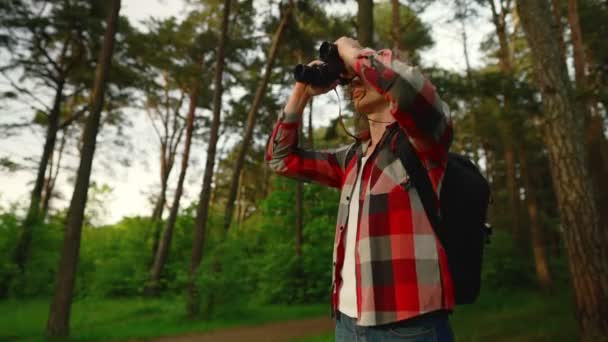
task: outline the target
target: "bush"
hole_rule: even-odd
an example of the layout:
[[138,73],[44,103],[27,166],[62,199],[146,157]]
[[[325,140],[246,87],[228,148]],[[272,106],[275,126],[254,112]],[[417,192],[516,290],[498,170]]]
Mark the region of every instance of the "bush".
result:
[[482,274],[482,287],[495,290],[506,289],[529,288],[535,286],[535,272],[529,255],[523,255],[516,245],[510,234],[502,230],[495,230],[491,238],[491,242],[484,251],[484,256]]
[[81,244],[81,251],[77,282],[79,296],[108,297],[140,295],[143,291],[143,287],[148,277],[148,269],[151,260],[152,248],[151,244],[152,224],[150,220],[146,218],[133,217],[124,219],[115,225],[99,228],[85,227]]

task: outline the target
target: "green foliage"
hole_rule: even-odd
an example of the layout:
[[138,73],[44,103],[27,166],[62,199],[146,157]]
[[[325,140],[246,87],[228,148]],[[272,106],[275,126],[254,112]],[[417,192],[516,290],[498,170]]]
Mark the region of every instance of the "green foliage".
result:
[[15,270],[15,266],[10,261],[12,257],[11,253],[13,249],[11,248],[17,243],[19,224],[17,217],[13,214],[9,213],[4,213],[0,215],[0,279],[4,279],[5,276],[12,274]]
[[529,256],[523,256],[520,249],[518,249],[511,235],[502,230],[495,231],[491,238],[491,243],[486,245],[482,276],[482,291],[490,291],[529,288],[534,286],[534,270]]
[[114,226],[99,228],[85,227],[81,245],[81,261],[79,267],[78,287],[80,296],[130,296],[140,294],[144,283],[148,275],[145,265],[149,263],[151,246],[150,237],[152,230],[152,224],[150,220],[145,218],[125,218]]
[[0,257],[2,261],[0,265],[0,279],[7,274],[18,274],[9,285],[9,295],[15,297],[30,297],[47,296],[52,294],[55,274],[59,259],[58,252],[61,246],[62,232],[62,222],[58,219],[54,219],[47,223],[39,223],[32,227],[33,234],[31,243],[33,247],[23,274],[17,272],[17,266],[10,261],[13,260],[12,254],[21,230],[22,223],[18,217],[11,213],[0,214]]
[[[421,21],[415,12],[408,6],[400,5],[400,28],[399,43],[400,47],[413,55],[424,49],[432,46],[434,42],[430,34],[430,27]],[[378,39],[376,43],[378,48],[389,48],[393,47],[392,28],[392,7],[390,2],[377,3],[374,7],[374,29]]]
[[[312,184],[304,184],[304,221],[302,257],[298,258],[295,253],[295,232],[294,228],[295,216],[293,204],[295,196],[295,181],[282,178],[274,178],[273,191],[260,204],[260,210],[244,223],[242,227],[233,227],[225,242],[219,245],[211,243],[199,270],[198,283],[203,302],[207,303],[211,299],[215,310],[236,307],[234,301],[279,304],[326,302],[331,282],[331,256],[338,196],[335,190]],[[219,260],[219,272],[213,272],[215,260]]]

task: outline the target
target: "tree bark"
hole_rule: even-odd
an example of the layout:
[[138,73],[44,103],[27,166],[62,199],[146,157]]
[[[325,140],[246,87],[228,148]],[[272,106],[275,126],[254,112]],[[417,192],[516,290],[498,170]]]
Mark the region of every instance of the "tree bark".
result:
[[120,0],[113,0],[108,18],[103,44],[96,70],[94,85],[90,102],[91,113],[85,125],[83,151],[77,175],[75,186],[66,221],[64,241],[56,279],[55,289],[48,320],[46,333],[50,336],[67,336],[69,332],[69,324],[72,298],[75,280],[80,245],[82,226],[86,204],[91,171],[100,119],[104,101],[105,84],[107,79],[112,58],[119,13],[121,4]]
[[207,157],[204,174],[202,188],[199,197],[199,202],[197,206],[197,211],[194,234],[191,261],[189,271],[188,298],[187,299],[187,313],[189,317],[193,318],[200,312],[200,306],[199,293],[195,282],[198,268],[202,259],[204,245],[206,233],[206,228],[213,175],[220,122],[221,107],[222,101],[222,79],[224,64],[224,58],[226,43],[228,39],[228,31],[231,0],[224,0],[223,5],[223,13],[220,36],[217,53],[216,67],[214,77],[213,115],[210,132],[210,138],[207,153]]
[[578,12],[578,5],[577,0],[568,0],[568,21],[570,25],[571,41],[573,46],[574,64],[575,76],[578,89],[584,89],[586,85],[586,61],[581,27],[580,26]]
[[[469,17],[470,13],[467,2],[462,0],[456,0],[455,4],[458,12],[455,17],[459,21],[461,28],[461,34],[463,49],[463,54],[465,62],[466,73],[468,86],[474,89],[474,86],[470,61],[470,57],[468,47],[468,36],[466,28],[466,19]],[[465,113],[470,117],[473,133],[471,137],[471,141],[473,152],[473,157],[476,165],[479,167],[479,163],[480,159],[479,155],[479,151],[481,147],[480,139],[478,136],[478,124],[479,120],[476,111],[470,111],[469,101],[465,101],[463,104]]]
[[507,31],[507,24],[506,17],[510,10],[510,8],[504,8],[502,5],[502,0],[499,0],[500,10],[497,9],[494,0],[487,0],[490,5],[492,13],[492,18],[499,41],[499,61],[501,66],[501,70],[509,72],[513,69],[513,62]]
[[236,162],[233,169],[231,184],[226,205],[223,228],[226,232],[229,229],[232,219],[234,211],[234,204],[240,181],[240,172],[243,167],[245,159],[253,134],[255,124],[257,117],[257,112],[262,100],[266,93],[266,89],[268,84],[281,38],[285,30],[287,24],[293,12],[295,5],[293,1],[290,1],[274,34],[263,76],[255,95],[254,100],[247,116],[247,120],[244,137],[241,143],[241,147],[238,154]]
[[561,62],[566,65],[566,48],[564,40],[564,29],[562,21],[562,13],[561,0],[552,0],[552,6],[554,19],[557,26],[558,34],[557,38],[558,40],[560,55]]
[[158,294],[160,282],[160,278],[166,262],[171,243],[173,231],[175,226],[178,214],[181,197],[183,193],[183,186],[187,171],[194,124],[194,119],[199,96],[200,82],[197,81],[190,95],[190,100],[186,126],[186,137],[177,187],[174,197],[173,202],[163,235],[156,252],[154,262],[151,270],[149,288],[151,294]]
[[593,185],[594,194],[598,205],[601,221],[603,225],[608,225],[608,184],[607,180],[608,174],[608,169],[606,168],[607,160],[605,156],[601,151],[605,147],[607,142],[604,132],[604,124],[602,116],[593,116],[593,108],[595,105],[591,95],[591,90],[590,81],[587,75],[587,58],[580,25],[578,11],[578,0],[568,0],[568,20],[570,27],[571,39],[573,50],[573,61],[575,73],[576,93],[576,104],[578,109],[584,118],[588,164]]
[[162,227],[162,218],[166,201],[166,196],[167,186],[170,170],[171,172],[172,166],[167,165],[165,146],[161,146],[161,190],[159,194],[159,197],[155,205],[151,219],[151,223],[153,231],[152,236],[153,239],[152,244],[152,249],[151,251],[152,259],[153,261],[157,253]]
[[528,167],[528,158],[524,148],[520,144],[519,151],[519,155],[522,179],[524,184],[526,197],[525,196],[526,205],[530,221],[531,240],[537,280],[540,287],[547,292],[553,289],[552,279],[550,270],[546,255],[546,251],[543,226],[540,220],[539,213],[538,199],[536,193],[535,185],[533,183],[533,170]]
[[[509,98],[505,97],[503,109],[503,114],[499,123],[499,128],[501,133],[504,146],[504,157],[506,168],[507,189],[509,197],[509,206],[511,214],[511,228],[514,239],[518,242],[518,246],[523,247],[523,235],[521,231],[521,216],[519,212],[520,204],[519,186],[517,181],[515,155],[516,148],[513,141],[513,124],[507,116],[510,111],[511,106],[511,102]],[[491,8],[492,18],[499,41],[499,63],[501,71],[506,75],[510,76],[513,72],[513,58],[506,26],[507,22],[506,18],[510,10],[510,1],[507,1],[507,7],[503,6],[502,0],[499,1],[500,9],[498,9],[493,0],[488,0]]]
[[517,0],[521,22],[532,52],[537,81],[543,97],[544,117],[543,136],[550,160],[553,184],[558,204],[574,290],[582,342],[602,340],[608,334],[608,279],[608,227],[601,226],[598,208],[593,197],[593,188],[589,173],[583,138],[583,127],[580,117],[576,112],[573,92],[568,78],[566,65],[560,63],[557,35],[547,0]]
[[14,257],[14,261],[21,273],[24,271],[29,253],[32,236],[32,228],[41,218],[40,203],[48,164],[55,147],[57,132],[58,132],[65,79],[62,77],[57,84],[56,92],[52,109],[48,118],[48,124],[45,144],[43,150],[33,191],[31,194],[30,205],[22,225],[22,233],[16,247]]
[[399,0],[391,0],[392,19],[391,26],[391,38],[393,42],[392,47],[393,52],[398,59],[403,60],[409,57],[403,46],[401,46],[400,38],[401,34],[400,12],[401,6]]
[[373,0],[357,0],[358,5],[357,20],[357,38],[362,47],[373,47],[374,20],[373,19]]
[[[52,166],[49,171],[49,177],[45,184],[45,189],[43,198],[42,202],[42,206],[41,210],[42,218],[45,218],[48,214],[50,203],[56,183],[56,182],[61,165],[62,158],[66,140],[65,132],[64,130],[61,140],[58,153],[57,162],[53,169]],[[52,161],[53,156],[50,160]]]

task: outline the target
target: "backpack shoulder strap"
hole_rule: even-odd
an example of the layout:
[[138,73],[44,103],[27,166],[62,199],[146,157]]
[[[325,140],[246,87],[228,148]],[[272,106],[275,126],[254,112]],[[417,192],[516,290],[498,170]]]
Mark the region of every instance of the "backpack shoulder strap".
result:
[[354,155],[355,155],[360,144],[360,142],[358,139],[354,142],[356,143],[351,144],[347,151],[346,156],[344,162],[344,168],[346,168],[349,164]]
[[439,211],[437,207],[437,197],[433,189],[427,170],[420,159],[416,154],[409,140],[399,128],[396,144],[396,150],[398,156],[406,170],[418,193],[428,218],[437,236],[439,237],[439,228],[440,220]]

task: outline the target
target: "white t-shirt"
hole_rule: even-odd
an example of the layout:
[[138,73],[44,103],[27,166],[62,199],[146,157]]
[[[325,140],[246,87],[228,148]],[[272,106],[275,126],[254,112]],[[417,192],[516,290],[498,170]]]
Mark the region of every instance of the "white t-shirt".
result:
[[339,310],[344,314],[353,318],[357,318],[357,300],[356,285],[355,262],[355,252],[359,206],[359,195],[361,183],[362,172],[368,157],[362,157],[361,164],[350,201],[349,213],[345,241],[345,253],[343,266],[341,270],[341,274],[342,282],[339,295]]

